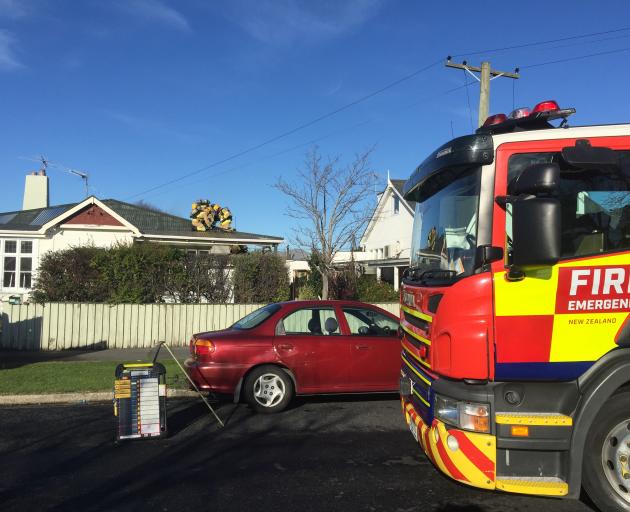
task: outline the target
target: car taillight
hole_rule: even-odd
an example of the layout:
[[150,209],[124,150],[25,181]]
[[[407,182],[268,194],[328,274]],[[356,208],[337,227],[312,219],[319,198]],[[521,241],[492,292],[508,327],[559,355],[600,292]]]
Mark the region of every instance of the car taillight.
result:
[[204,339],[197,339],[194,343],[194,354],[198,357],[206,356],[209,355],[215,351],[215,346],[212,341]]

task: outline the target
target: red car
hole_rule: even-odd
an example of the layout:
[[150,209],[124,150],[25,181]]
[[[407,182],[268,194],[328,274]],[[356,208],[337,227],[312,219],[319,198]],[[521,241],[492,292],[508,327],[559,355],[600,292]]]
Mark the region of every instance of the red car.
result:
[[187,372],[200,389],[220,394],[232,394],[236,402],[243,398],[258,412],[271,413],[283,410],[296,394],[375,392],[397,391],[399,383],[401,349],[398,334],[399,319],[381,308],[359,302],[347,301],[293,301],[271,304],[252,312],[227,329],[193,335],[190,344],[191,358],[185,362]]

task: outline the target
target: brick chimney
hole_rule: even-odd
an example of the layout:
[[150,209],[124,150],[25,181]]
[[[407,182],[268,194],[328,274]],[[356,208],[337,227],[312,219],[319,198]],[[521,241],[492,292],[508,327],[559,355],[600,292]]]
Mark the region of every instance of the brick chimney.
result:
[[45,170],[33,171],[30,175],[26,175],[23,203],[23,210],[28,210],[32,209],[45,208],[49,207],[49,186],[48,177]]

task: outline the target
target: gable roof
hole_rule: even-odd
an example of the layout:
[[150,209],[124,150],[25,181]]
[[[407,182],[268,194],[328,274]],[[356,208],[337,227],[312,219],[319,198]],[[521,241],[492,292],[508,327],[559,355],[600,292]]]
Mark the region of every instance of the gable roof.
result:
[[386,187],[382,193],[378,194],[378,200],[368,223],[361,237],[361,243],[363,243],[364,238],[370,233],[377,220],[376,214],[382,207],[384,199],[388,195],[385,193],[389,190],[392,190],[392,194],[396,194],[402,202],[410,211],[412,218],[414,218],[416,202],[412,201],[406,201],[402,195],[402,188],[406,180],[394,180],[388,177],[388,182]]
[[416,202],[414,201],[409,201],[404,199],[403,194],[403,189],[404,185],[406,182],[406,180],[401,180],[389,179],[390,182],[398,193],[398,194],[402,200],[406,202],[415,213]]
[[92,196],[80,202],[37,209],[0,213],[0,231],[28,231],[37,232],[41,230],[45,231],[50,224],[56,224],[73,215],[76,211],[80,211],[92,204],[98,204],[124,220],[127,225],[134,227],[137,234],[153,237],[170,237],[220,240],[245,242],[250,241],[254,242],[262,240],[273,243],[282,243],[284,238],[236,231],[228,232],[220,230],[211,230],[203,232],[193,231],[190,219],[182,217],[113,199],[100,200]]

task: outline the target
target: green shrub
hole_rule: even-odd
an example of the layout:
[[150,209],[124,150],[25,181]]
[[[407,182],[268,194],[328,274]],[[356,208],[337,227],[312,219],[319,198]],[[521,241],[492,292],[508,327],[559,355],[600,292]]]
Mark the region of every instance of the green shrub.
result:
[[192,255],[171,247],[154,244],[139,243],[130,245],[122,244],[110,248],[76,247],[65,250],[48,252],[42,258],[32,293],[33,300],[37,302],[98,302],[121,303],[151,303],[162,302],[167,298],[184,303],[195,303],[203,301],[222,304],[229,300],[231,289],[227,255]]
[[104,302],[108,299],[110,291],[104,284],[101,269],[93,265],[94,258],[104,250],[91,246],[69,248],[65,250],[47,252],[40,261],[36,278],[31,296],[35,302]]
[[267,303],[288,300],[289,296],[289,288],[288,277],[284,259],[274,253],[254,252],[250,253],[237,255],[232,258],[233,268],[233,274],[234,298],[236,303]]
[[395,291],[393,286],[385,282],[377,281],[375,275],[361,275],[357,281],[357,299],[361,301],[370,303],[391,302],[399,302],[399,292]]

